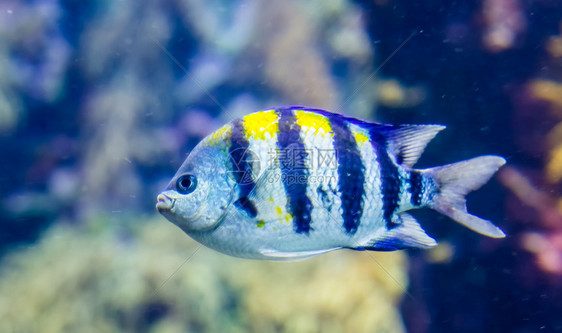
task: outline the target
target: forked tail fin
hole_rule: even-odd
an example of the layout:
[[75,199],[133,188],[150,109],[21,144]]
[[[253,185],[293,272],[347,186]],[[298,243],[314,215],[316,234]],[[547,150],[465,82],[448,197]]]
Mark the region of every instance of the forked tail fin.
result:
[[498,156],[481,156],[468,160],[429,169],[425,171],[437,182],[438,193],[434,197],[430,207],[463,225],[481,234],[495,238],[505,237],[504,232],[489,221],[482,219],[467,212],[465,195],[470,192],[479,188],[488,181],[491,177],[499,168],[505,164],[505,159]]

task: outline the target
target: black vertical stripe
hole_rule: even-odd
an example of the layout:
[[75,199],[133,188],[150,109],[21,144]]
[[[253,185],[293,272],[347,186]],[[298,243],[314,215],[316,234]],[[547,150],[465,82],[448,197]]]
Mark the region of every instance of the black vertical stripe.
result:
[[397,165],[393,161],[389,154],[387,140],[388,132],[393,130],[394,126],[385,125],[377,123],[368,123],[354,118],[346,117],[326,111],[306,108],[307,109],[329,117],[337,116],[345,121],[356,125],[368,131],[371,143],[376,153],[378,162],[380,167],[382,200],[383,204],[383,218],[385,219],[387,229],[391,229],[397,226],[397,223],[393,223],[392,218],[399,204],[402,183]]
[[232,164],[232,173],[235,180],[239,187],[239,199],[234,204],[238,207],[243,210],[251,217],[257,217],[257,210],[254,203],[246,197],[255,189],[255,184],[253,176],[252,157],[253,156],[249,150],[249,142],[246,137],[244,129],[244,125],[242,119],[237,119],[232,122],[232,130],[229,151],[230,160]]
[[281,178],[286,194],[288,202],[287,209],[293,217],[295,232],[308,234],[311,229],[311,218],[312,204],[306,193],[309,173],[303,161],[307,158],[307,153],[304,145],[300,137],[301,128],[296,122],[294,110],[287,108],[277,109],[277,112],[279,117],[278,124],[277,144],[279,149],[279,159],[281,171]]
[[413,206],[420,206],[422,201],[423,188],[422,187],[422,177],[423,177],[421,173],[416,171],[411,171],[409,181],[410,185],[409,190],[411,194],[411,196],[410,200]]
[[387,144],[386,135],[384,135],[384,129],[381,125],[374,127],[368,128],[371,142],[375,150],[380,168],[381,182],[381,189],[383,205],[383,214],[388,230],[398,225],[392,222],[392,216],[398,207],[401,184],[398,167],[392,160],[387,149]]
[[346,120],[337,114],[330,114],[329,118],[332,131],[334,133],[333,140],[333,145],[336,156],[338,168],[338,186],[341,198],[343,225],[347,233],[354,234],[358,229],[363,212],[364,198],[365,191],[364,187],[365,179],[365,168],[361,159],[361,155],[358,146]]

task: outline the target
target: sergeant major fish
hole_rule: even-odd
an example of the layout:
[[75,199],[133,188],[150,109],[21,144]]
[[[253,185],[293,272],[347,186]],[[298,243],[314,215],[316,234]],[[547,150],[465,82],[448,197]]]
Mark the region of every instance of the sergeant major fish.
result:
[[202,140],[187,157],[165,190],[157,198],[158,211],[193,238],[208,247],[232,256],[255,259],[282,260],[301,259],[344,248],[359,250],[388,251],[409,248],[428,248],[436,245],[436,241],[425,233],[421,226],[407,211],[428,206],[480,234],[496,238],[505,237],[504,232],[490,222],[467,213],[465,195],[483,185],[506,161],[500,156],[482,156],[452,164],[422,170],[412,168],[427,144],[445,126],[435,125],[390,125],[371,123],[323,110],[300,106],[288,106],[254,113],[232,121]]

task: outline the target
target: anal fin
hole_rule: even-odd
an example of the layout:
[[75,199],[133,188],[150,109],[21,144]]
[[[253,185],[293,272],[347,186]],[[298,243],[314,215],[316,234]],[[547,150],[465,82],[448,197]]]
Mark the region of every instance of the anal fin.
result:
[[404,212],[397,215],[401,223],[377,238],[372,240],[369,245],[358,248],[358,250],[391,251],[409,248],[420,248],[424,249],[433,247],[438,244],[435,240],[426,234],[414,217],[407,213]]

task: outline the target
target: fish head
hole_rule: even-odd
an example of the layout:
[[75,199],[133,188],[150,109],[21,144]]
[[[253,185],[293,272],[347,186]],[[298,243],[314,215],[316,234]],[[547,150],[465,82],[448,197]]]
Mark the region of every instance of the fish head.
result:
[[225,151],[218,148],[205,146],[197,146],[187,158],[172,179],[165,190],[158,195],[156,207],[160,213],[187,233],[211,230],[217,227],[223,219],[224,215],[233,195],[234,184],[228,173]]

